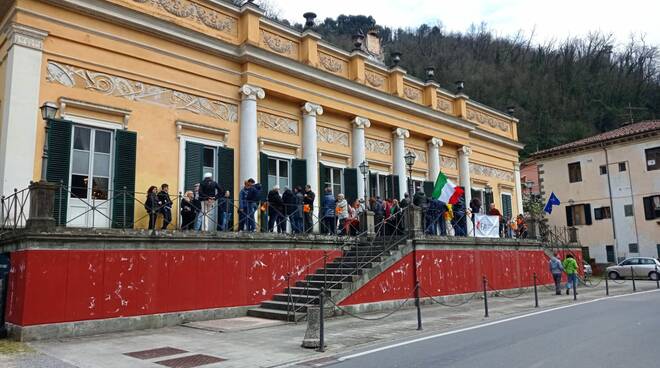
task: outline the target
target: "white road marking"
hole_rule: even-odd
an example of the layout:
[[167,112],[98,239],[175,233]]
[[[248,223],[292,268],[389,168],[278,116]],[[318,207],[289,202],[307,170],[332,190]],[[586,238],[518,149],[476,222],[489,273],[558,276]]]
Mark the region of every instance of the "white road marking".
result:
[[456,334],[482,328],[500,324],[516,320],[530,317],[555,311],[592,303],[604,300],[607,300],[656,292],[659,290],[654,290],[642,291],[631,294],[627,294],[603,297],[587,301],[561,306],[548,309],[523,315],[508,318],[487,323],[460,329],[418,338],[411,340],[401,342],[362,352],[341,357],[338,358],[338,361],[344,361],[356,358],[362,356],[411,344],[440,337]]

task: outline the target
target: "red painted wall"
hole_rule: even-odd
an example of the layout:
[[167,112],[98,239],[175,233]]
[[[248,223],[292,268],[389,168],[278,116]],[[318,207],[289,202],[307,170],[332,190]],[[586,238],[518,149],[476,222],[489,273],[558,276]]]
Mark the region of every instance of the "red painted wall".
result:
[[[482,275],[487,277],[490,288],[498,290],[529,286],[533,285],[533,275],[536,271],[539,284],[553,283],[548,266],[548,258],[542,250],[421,250],[417,252],[417,267],[421,290],[420,296],[438,296],[482,291]],[[372,280],[342,302],[341,306],[390,300],[413,298],[414,283],[413,272],[413,257],[412,252]],[[581,263],[581,253],[575,253]]]
[[[286,274],[292,272],[291,284],[322,266],[323,250],[290,250],[29,250],[13,252],[6,313],[7,321],[22,326],[50,323],[119,317],[211,308],[254,305],[271,298],[273,294],[282,292],[286,286]],[[330,260],[340,255],[339,251],[329,251]],[[311,262],[316,262],[312,267],[306,268]]]

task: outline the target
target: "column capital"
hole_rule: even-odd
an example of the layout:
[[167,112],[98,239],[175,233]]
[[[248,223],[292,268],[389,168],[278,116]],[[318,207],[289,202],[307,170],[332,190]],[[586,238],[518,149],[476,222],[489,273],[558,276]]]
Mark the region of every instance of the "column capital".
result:
[[355,128],[360,129],[369,128],[371,124],[369,119],[357,116],[351,121],[353,123]]
[[258,87],[247,84],[245,84],[240,88],[240,92],[242,95],[242,99],[254,100],[258,99],[262,99],[265,97],[265,93],[263,89]]
[[442,147],[443,145],[443,141],[442,139],[433,137],[434,138],[429,139],[427,142],[429,145],[435,148]]
[[520,171],[520,162],[514,162],[513,168],[514,166],[514,171]]
[[463,146],[458,149],[458,153],[462,153],[467,156],[469,156],[472,154],[472,150],[471,147],[467,146]]
[[0,33],[4,33],[9,43],[10,47],[14,45],[19,45],[41,51],[43,48],[43,41],[49,33],[32,27],[31,27],[14,23],[9,23]]
[[322,115],[324,111],[322,107],[320,105],[308,102],[307,102],[302,105],[301,109],[303,113],[303,115],[312,115],[310,116]]
[[401,128],[394,129],[392,133],[395,138],[401,138],[399,139],[409,138],[410,136],[409,130]]

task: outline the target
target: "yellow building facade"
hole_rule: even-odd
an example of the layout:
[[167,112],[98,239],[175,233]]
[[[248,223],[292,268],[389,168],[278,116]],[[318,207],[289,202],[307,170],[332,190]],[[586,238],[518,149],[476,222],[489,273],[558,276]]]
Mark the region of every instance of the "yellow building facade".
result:
[[[346,52],[326,42],[311,30],[300,32],[267,19],[256,5],[248,3],[240,8],[218,0],[11,0],[0,5],[0,99],[0,193],[7,195],[41,177],[42,163],[47,161],[47,180],[64,182],[69,189],[83,182],[86,188],[57,198],[67,209],[67,223],[82,226],[111,226],[118,212],[130,210],[138,228],[147,225],[142,205],[119,206],[115,203],[122,189],[144,193],[150,185],[170,184],[170,193],[185,192],[209,170],[237,197],[244,180],[251,177],[267,186],[309,183],[317,194],[329,186],[358,197],[374,195],[401,197],[406,190],[407,169],[403,157],[410,150],[417,156],[411,175],[419,187],[428,186],[440,171],[466,188],[466,199],[492,188],[492,199],[497,207],[514,216],[523,211],[519,184],[517,119],[471,100],[466,94],[449,92],[432,81],[425,82],[409,76],[403,68],[386,66],[363,51]],[[107,192],[96,205],[108,214],[93,225],[84,217],[73,219],[86,205],[73,203],[81,196],[95,197],[97,191]],[[49,122],[47,160],[42,160],[46,130],[38,108],[47,101],[58,104],[58,119]],[[365,160],[372,171],[367,181],[356,168]]]

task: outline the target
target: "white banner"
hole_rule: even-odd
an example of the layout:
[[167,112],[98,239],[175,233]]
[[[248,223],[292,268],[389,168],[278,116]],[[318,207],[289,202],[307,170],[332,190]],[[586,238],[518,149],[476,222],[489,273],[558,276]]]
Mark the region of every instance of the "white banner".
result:
[[499,238],[499,216],[491,216],[480,214],[475,214],[475,236],[478,237]]

